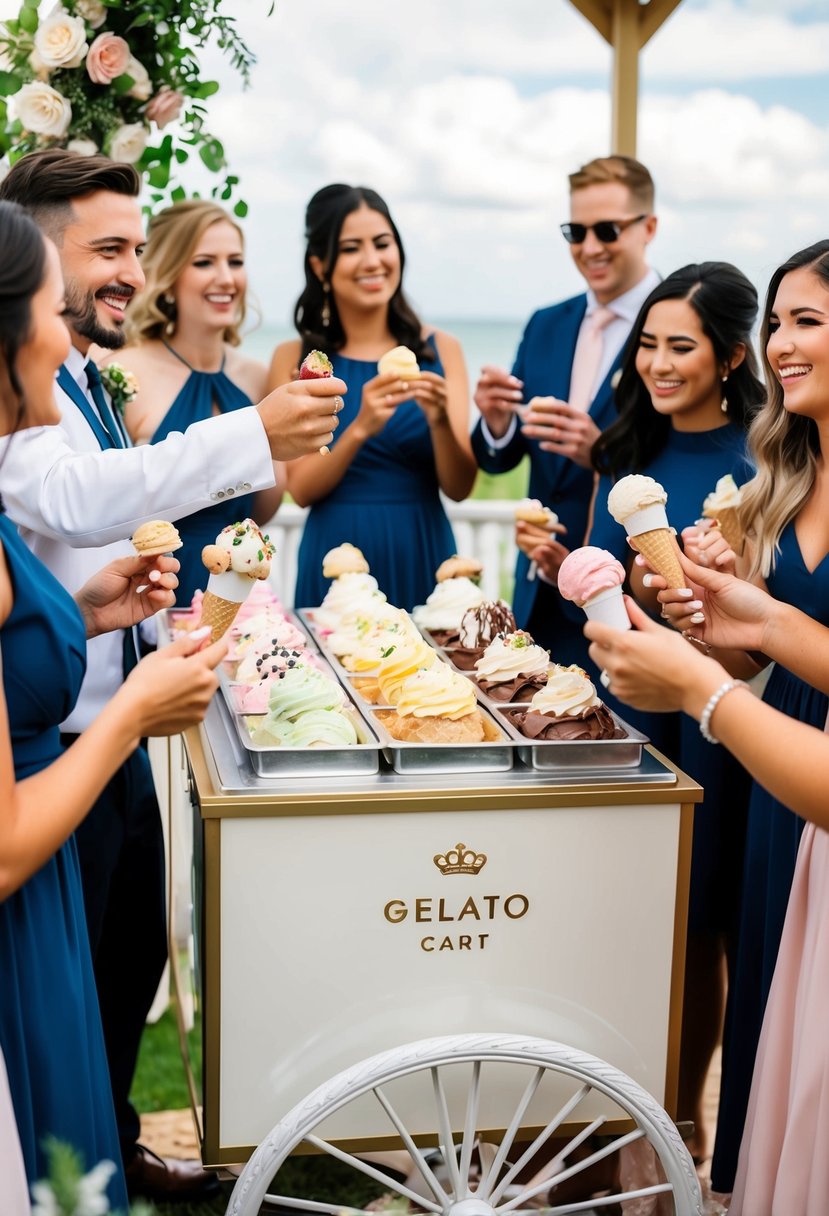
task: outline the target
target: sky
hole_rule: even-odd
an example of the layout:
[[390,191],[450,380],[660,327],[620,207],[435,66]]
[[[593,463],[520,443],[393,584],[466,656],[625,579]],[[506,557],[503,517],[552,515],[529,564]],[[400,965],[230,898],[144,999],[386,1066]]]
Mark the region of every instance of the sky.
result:
[[[567,218],[566,175],[585,161],[610,151],[610,48],[567,0],[277,0],[269,17],[270,0],[228,0],[226,7],[259,58],[247,93],[217,50],[204,53],[205,74],[221,81],[221,91],[209,101],[210,127],[223,142],[251,212],[245,222],[251,280],[267,324],[286,325],[302,282],[304,206],[315,189],[334,181],[370,185],[386,197],[406,245],[406,289],[425,320],[488,318],[522,320],[536,308],[581,289],[557,225]],[[796,249],[829,234],[829,5],[825,0],[684,0],[641,54],[638,154],[655,176],[660,226],[651,261],[664,274],[690,261],[721,258],[739,265],[762,291],[775,266]],[[17,5],[0,2],[0,15]]]

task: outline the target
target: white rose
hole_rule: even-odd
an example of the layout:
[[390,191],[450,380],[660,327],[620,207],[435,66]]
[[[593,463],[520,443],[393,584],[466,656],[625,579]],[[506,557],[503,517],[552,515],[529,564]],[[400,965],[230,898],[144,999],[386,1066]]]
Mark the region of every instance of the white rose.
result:
[[127,95],[140,101],[148,101],[153,91],[148,71],[137,59],[131,56],[128,62],[125,74],[131,77],[134,82]]
[[29,64],[33,72],[36,79],[42,81],[48,81],[49,73],[49,69],[36,49],[29,54]]
[[34,37],[34,47],[44,65],[50,69],[62,67],[73,68],[79,66],[87,52],[86,29],[84,21],[81,17],[74,17],[62,11],[58,11],[44,21],[39,27]]
[[98,147],[92,139],[82,138],[76,138],[68,142],[66,150],[83,155],[94,155],[99,151]]
[[66,134],[72,118],[71,106],[68,100],[50,85],[39,82],[32,82],[24,85],[14,97],[14,107],[16,115],[24,128],[36,134],[60,138]]
[[97,29],[106,22],[107,11],[104,5],[98,0],[76,0],[75,7],[77,12],[86,22],[92,29]]
[[121,125],[111,138],[109,146],[109,155],[112,160],[120,162],[134,163],[140,159],[147,145],[148,135],[147,129],[139,123]]

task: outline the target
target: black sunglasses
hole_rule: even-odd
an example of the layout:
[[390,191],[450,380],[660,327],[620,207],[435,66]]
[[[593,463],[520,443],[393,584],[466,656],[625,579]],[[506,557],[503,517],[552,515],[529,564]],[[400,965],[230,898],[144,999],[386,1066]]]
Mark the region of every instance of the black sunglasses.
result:
[[614,243],[625,229],[647,218],[647,212],[626,220],[610,221],[600,221],[591,225],[586,225],[574,222],[561,224],[560,229],[566,241],[571,245],[583,243],[586,238],[588,231],[593,231],[598,241],[604,244]]

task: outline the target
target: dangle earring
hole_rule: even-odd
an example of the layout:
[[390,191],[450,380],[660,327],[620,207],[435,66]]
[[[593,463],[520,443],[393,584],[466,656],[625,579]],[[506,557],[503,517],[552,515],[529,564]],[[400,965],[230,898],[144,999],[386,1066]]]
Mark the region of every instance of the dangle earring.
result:
[[164,330],[166,337],[172,337],[175,333],[176,327],[175,320],[176,312],[175,299],[173,295],[168,292],[163,295],[164,302],[166,306],[166,313],[168,320],[165,326]]
[[[725,394],[725,390],[723,390],[723,396],[721,402],[721,410],[723,413],[727,413],[728,407],[728,402],[727,398]],[[726,375],[722,377],[722,382],[724,386],[727,382],[728,376]]]
[[330,290],[330,285],[327,281],[323,281],[324,300],[321,311],[321,323],[324,330],[329,328],[331,315],[329,298]]

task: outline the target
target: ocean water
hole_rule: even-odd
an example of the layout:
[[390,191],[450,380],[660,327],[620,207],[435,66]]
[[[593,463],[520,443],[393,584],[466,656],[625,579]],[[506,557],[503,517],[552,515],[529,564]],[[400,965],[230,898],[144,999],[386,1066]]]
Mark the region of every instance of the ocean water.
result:
[[[523,327],[523,321],[457,320],[437,320],[435,326],[457,337],[464,350],[472,389],[481,367],[488,363],[511,368]],[[243,347],[246,353],[267,363],[276,345],[297,335],[291,326],[262,325],[245,336]]]

